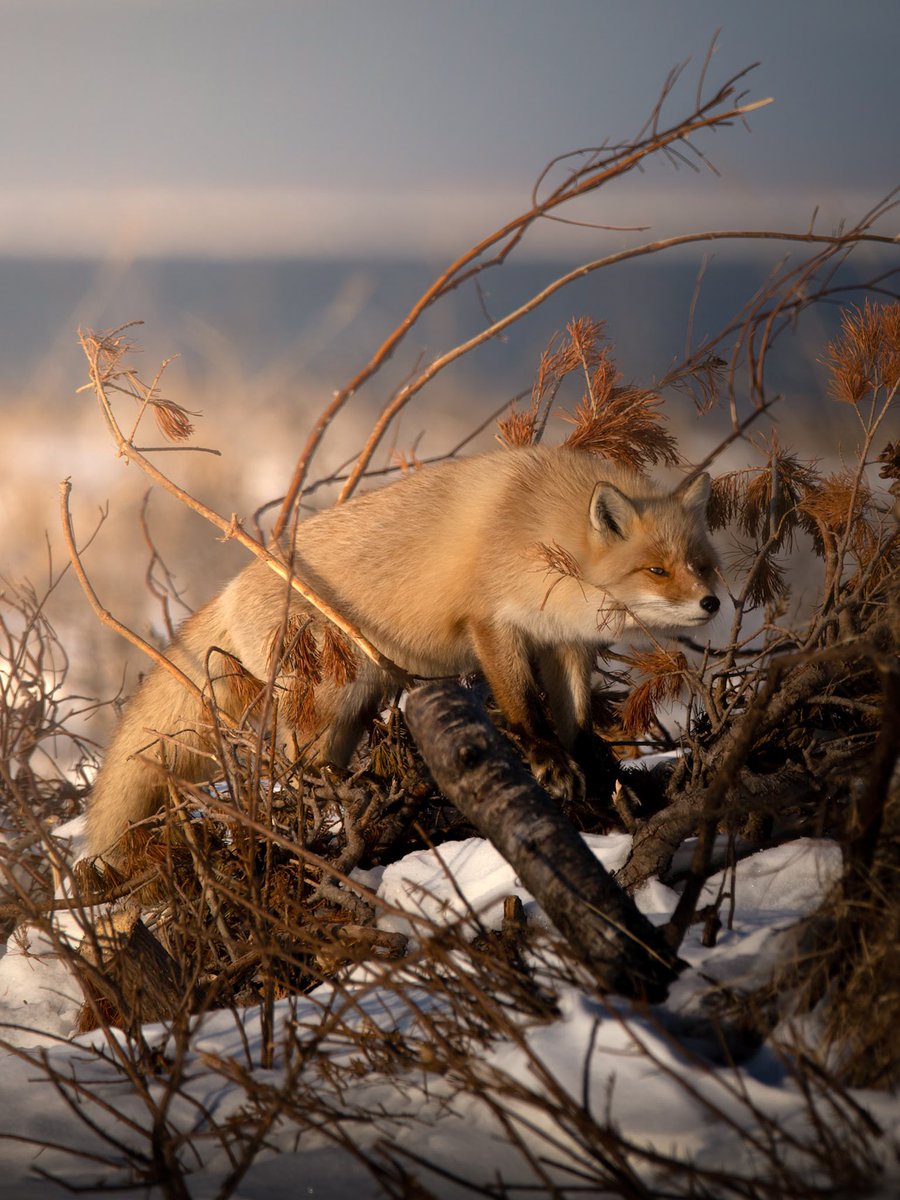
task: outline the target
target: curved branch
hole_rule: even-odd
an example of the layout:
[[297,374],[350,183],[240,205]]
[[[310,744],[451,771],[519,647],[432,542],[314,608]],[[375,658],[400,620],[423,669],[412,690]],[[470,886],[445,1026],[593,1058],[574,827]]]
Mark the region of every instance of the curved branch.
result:
[[[379,667],[402,676],[403,672],[385,656],[353,625],[297,577],[284,562],[246,532],[235,514],[228,518],[223,517],[180,487],[158,469],[123,433],[116,419],[105,387],[116,374],[116,364],[128,347],[117,336],[126,325],[109,333],[100,335],[89,332],[80,332],[80,342],[88,360],[90,379],[106,422],[120,455],[130,462],[134,462],[155,482],[221,531],[225,540],[233,539],[254,555],[355,643],[358,648]],[[140,638],[136,643],[153,657],[157,657]],[[100,357],[105,354],[112,365],[105,368],[101,366]],[[107,613],[110,623],[114,619]]]
[[117,619],[102,605],[85,572],[77,547],[68,502],[71,491],[71,480],[67,479],[60,482],[60,515],[65,540],[71,563],[80,584],[94,611],[102,623],[108,626],[125,639],[148,655],[154,662],[172,674],[205,709],[210,709],[209,701],[200,688],[169,659],[155,647]]
[[826,245],[834,247],[855,245],[864,242],[897,245],[897,238],[855,231],[842,235],[822,235],[773,231],[722,230],[679,235],[626,249],[582,265],[559,277],[520,306],[445,354],[438,357],[414,380],[400,389],[383,411],[372,431],[338,498],[339,504],[353,493],[392,420],[411,399],[446,366],[488,341],[535,309],[568,284],[593,272],[629,259],[641,257],[675,247],[693,243],[721,240],[767,240]]
[[[654,119],[650,134],[634,143],[616,148],[598,162],[595,154],[539,202],[536,184],[532,207],[485,237],[451,264],[426,291],[362,369],[343,389],[337,391],[314,425],[298,461],[274,526],[273,535],[278,538],[286,528],[306,478],[310,462],[332,420],[356,391],[381,368],[425,311],[441,297],[479,272],[504,260],[536,221],[564,204],[595,191],[612,179],[624,175],[642,164],[645,159],[704,129],[727,124],[773,102],[770,97],[747,104],[738,104],[719,112],[714,111],[734,95],[734,83],[747,72],[743,71],[727,81],[713,98],[685,119],[661,133],[657,131]],[[500,247],[493,259],[477,262],[494,247]],[[655,111],[656,117],[667,92],[665,88]],[[539,178],[546,178],[547,167]]]

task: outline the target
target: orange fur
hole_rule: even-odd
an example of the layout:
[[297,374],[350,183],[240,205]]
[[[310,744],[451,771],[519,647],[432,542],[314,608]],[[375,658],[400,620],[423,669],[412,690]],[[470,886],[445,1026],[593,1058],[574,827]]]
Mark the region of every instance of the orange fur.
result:
[[[417,676],[446,676],[481,669],[511,726],[525,737],[535,773],[555,795],[566,796],[577,790],[579,773],[568,752],[590,725],[590,676],[597,648],[633,627],[681,629],[704,625],[718,606],[714,588],[715,557],[708,540],[704,514],[709,484],[706,475],[672,495],[661,492],[646,479],[577,449],[531,447],[509,449],[417,471],[396,483],[309,518],[298,529],[292,564],[294,571],[404,671]],[[275,694],[286,699],[279,716],[304,727],[295,730],[318,760],[345,764],[397,681],[361,655],[335,672],[321,669],[332,650],[318,614],[260,562],[253,561],[213,601],[187,621],[171,650],[173,661],[201,687],[209,687],[204,666],[209,646],[219,647],[255,679],[269,678],[271,647],[283,640]],[[109,851],[129,823],[152,813],[161,798],[160,773],[132,756],[160,733],[188,732],[170,767],[188,779],[203,778],[208,761],[195,753],[204,738],[198,706],[168,673],[153,670],[126,710],[93,790],[88,817],[92,851]],[[231,690],[213,682],[218,704],[238,717],[241,711]],[[557,579],[547,580],[554,563],[561,564]],[[542,688],[549,700],[549,718],[540,697]]]

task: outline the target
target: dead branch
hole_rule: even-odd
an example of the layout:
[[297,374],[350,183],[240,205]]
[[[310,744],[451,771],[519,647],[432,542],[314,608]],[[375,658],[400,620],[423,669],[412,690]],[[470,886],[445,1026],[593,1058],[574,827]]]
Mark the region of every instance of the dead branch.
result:
[[[274,528],[274,537],[279,537],[288,524],[305,481],[311,459],[330,423],[348,400],[379,370],[428,308],[447,293],[487,268],[502,263],[537,220],[544,218],[575,199],[595,191],[611,180],[640,167],[645,159],[680,142],[690,143],[690,138],[702,130],[728,124],[771,102],[770,98],[746,104],[728,104],[736,95],[735,85],[747,73],[746,69],[729,79],[707,103],[699,104],[690,116],[660,133],[657,119],[669,86],[665,86],[651,121],[646,124],[634,142],[605,150],[579,151],[558,157],[542,171],[532,193],[532,207],[481,240],[450,265],[431,285],[358,374],[336,394],[316,422],[296,466]],[[541,200],[538,188],[554,164],[581,157],[581,165],[570,170],[561,182]],[[344,490],[348,496],[365,467],[360,467],[352,486]],[[499,247],[492,259],[483,259],[488,252]]]
[[627,260],[662,252],[667,249],[687,244],[720,240],[761,240],[824,244],[831,247],[850,246],[865,242],[896,245],[896,238],[854,231],[845,235],[832,236],[774,231],[727,230],[674,236],[623,251],[586,263],[556,279],[517,308],[456,347],[433,360],[431,364],[413,380],[402,387],[385,407],[375,424],[370,435],[339,496],[338,502],[342,502],[352,495],[393,419],[419,391],[447,366],[493,338],[539,307],[560,290],[591,273]]
[[592,971],[600,990],[660,999],[676,975],[679,966],[654,927],[598,863],[576,831],[492,725],[476,695],[451,681],[433,681],[416,688],[408,697],[405,713],[408,725],[439,787],[507,859],[582,961]]
[[157,468],[122,431],[115,417],[107,391],[108,384],[123,374],[117,368],[122,356],[131,347],[118,336],[127,325],[107,333],[98,334],[88,331],[80,333],[80,341],[89,365],[89,376],[103,415],[120,455],[130,462],[134,462],[152,479],[182,503],[203,517],[223,533],[223,540],[233,539],[254,555],[345,634],[369,658],[379,666],[402,677],[404,673],[365,638],[363,634],[295,575],[282,560],[245,532],[236,514],[226,519],[182,489]]

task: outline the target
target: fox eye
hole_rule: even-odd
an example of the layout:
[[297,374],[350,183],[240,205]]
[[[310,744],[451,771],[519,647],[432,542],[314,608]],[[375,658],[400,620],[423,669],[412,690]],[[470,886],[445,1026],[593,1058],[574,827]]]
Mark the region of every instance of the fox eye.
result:
[[664,568],[657,566],[650,566],[646,568],[648,573],[658,577],[665,577],[669,574]]

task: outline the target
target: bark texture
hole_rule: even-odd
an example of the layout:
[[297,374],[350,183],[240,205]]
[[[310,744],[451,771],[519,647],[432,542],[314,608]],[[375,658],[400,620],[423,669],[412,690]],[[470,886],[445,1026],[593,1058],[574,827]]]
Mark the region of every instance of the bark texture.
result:
[[507,860],[583,963],[592,971],[600,990],[655,1001],[661,999],[681,966],[664,939],[595,858],[573,826],[527,770],[511,746],[493,726],[476,695],[452,681],[432,681],[410,692],[406,707],[406,721],[438,787],[491,842]]

